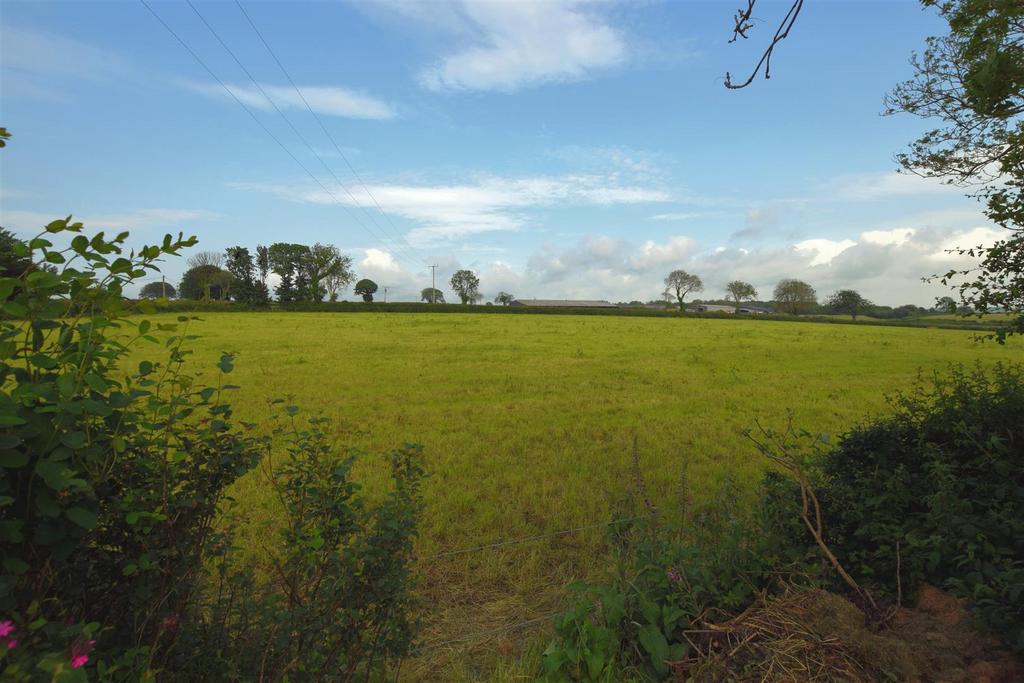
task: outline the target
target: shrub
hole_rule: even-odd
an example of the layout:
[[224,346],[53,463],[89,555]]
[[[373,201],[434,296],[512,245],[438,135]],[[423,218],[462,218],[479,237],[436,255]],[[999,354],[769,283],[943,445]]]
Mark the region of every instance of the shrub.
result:
[[[383,669],[385,657],[407,650],[413,629],[407,618],[411,542],[419,509],[419,453],[412,447],[393,455],[395,490],[380,507],[366,511],[349,476],[352,459],[339,463],[316,418],[307,429],[260,436],[253,425],[235,422],[226,399],[234,358],[224,353],[219,360],[220,382],[203,387],[184,369],[191,337],[175,327],[124,318],[123,287],[155,270],[157,261],[196,242],[180,237],[124,255],[125,232],[108,241],[101,232],[89,239],[70,218],[49,223],[44,233],[14,249],[33,264],[18,276],[0,279],[0,554],[0,676],[7,680],[85,680],[87,670],[109,681],[160,678],[232,680],[342,667],[368,676]],[[232,565],[230,532],[216,529],[227,487],[273,453],[283,437],[287,461],[272,475],[288,519],[280,553],[265,565]],[[125,368],[126,354],[141,341],[158,342],[161,334],[167,360]],[[212,589],[232,586],[233,603],[224,603]],[[205,575],[210,566],[218,568],[216,581]],[[42,268],[42,263],[63,267],[58,273]],[[71,243],[55,249],[50,237]]]
[[825,478],[821,497],[836,552],[851,573],[895,595],[899,586],[909,591],[925,580],[970,600],[985,623],[1018,649],[1024,648],[1024,375],[1019,368],[998,364],[993,370],[954,368],[947,377],[937,376],[929,385],[920,381],[915,391],[892,399],[894,414],[856,428],[825,456],[821,465]]
[[647,680],[662,680],[671,674],[669,663],[695,655],[684,629],[705,629],[704,622],[728,618],[752,604],[759,593],[797,574],[806,577],[817,574],[818,559],[806,562],[804,545],[794,554],[789,544],[777,538],[766,521],[791,512],[788,508],[779,512],[775,498],[765,496],[761,508],[743,500],[732,481],[727,479],[707,503],[683,510],[680,515],[653,514],[637,522],[612,526],[612,540],[618,562],[614,579],[604,584],[573,583],[571,608],[555,619],[555,637],[543,655],[544,679],[552,681],[600,681],[621,680],[629,674]]

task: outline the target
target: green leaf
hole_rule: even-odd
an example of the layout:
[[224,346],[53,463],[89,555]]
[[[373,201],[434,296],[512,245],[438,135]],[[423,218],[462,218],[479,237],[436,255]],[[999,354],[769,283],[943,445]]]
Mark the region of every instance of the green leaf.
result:
[[104,380],[100,375],[90,372],[85,375],[84,378],[85,382],[94,390],[101,393],[107,391],[110,387],[109,383]]
[[3,452],[0,452],[0,467],[11,469],[23,467],[28,463],[28,459],[29,457],[27,453],[15,451],[7,451]]
[[95,512],[79,507],[74,507],[67,510],[65,514],[67,518],[79,526],[87,530],[90,530],[95,527],[97,520],[97,516]]
[[13,449],[22,443],[22,439],[16,435],[10,434],[2,434],[0,437],[0,450]]
[[0,300],[5,300],[11,296],[19,282],[14,278],[0,278]]
[[639,629],[638,638],[641,644],[648,653],[652,664],[657,671],[661,674],[667,673],[668,668],[665,662],[668,659],[669,649],[668,643],[658,627],[652,624],[647,624]]
[[31,356],[30,360],[33,365],[43,369],[52,369],[58,366],[58,362],[50,356],[43,353],[36,353]]
[[127,564],[122,570],[123,576],[129,576],[134,575],[137,571],[139,567],[135,564]]
[[30,567],[28,563],[19,558],[9,557],[4,560],[3,563],[5,570],[18,575],[23,574],[28,571]]
[[64,434],[61,439],[61,443],[69,448],[77,450],[85,446],[86,442],[86,436],[83,432],[77,431],[69,432]]

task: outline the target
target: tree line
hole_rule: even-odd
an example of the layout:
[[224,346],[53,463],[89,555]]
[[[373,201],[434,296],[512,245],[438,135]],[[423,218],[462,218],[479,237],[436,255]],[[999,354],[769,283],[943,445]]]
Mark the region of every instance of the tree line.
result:
[[[969,314],[974,311],[957,304],[951,297],[941,297],[932,310],[911,304],[897,307],[881,306],[875,304],[855,290],[841,289],[831,294],[819,303],[818,295],[813,285],[798,279],[786,278],[779,281],[774,289],[771,303],[776,312],[792,315],[805,315],[815,313],[836,313],[850,315],[855,321],[858,315],[869,315],[886,318],[900,318],[932,312]],[[704,292],[704,284],[700,277],[683,270],[673,270],[664,280],[665,288],[662,299],[676,302],[681,312],[685,312],[685,300],[688,295]],[[757,291],[751,283],[740,280],[732,280],[725,287],[726,300],[733,304],[737,311],[747,302],[757,301]]]

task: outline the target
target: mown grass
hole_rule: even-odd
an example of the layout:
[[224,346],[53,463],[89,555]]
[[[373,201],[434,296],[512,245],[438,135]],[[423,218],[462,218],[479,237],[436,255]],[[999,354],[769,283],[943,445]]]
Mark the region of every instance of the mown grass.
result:
[[[756,420],[779,427],[791,412],[796,426],[837,435],[862,418],[885,410],[885,394],[910,385],[918,373],[940,370],[949,364],[1020,359],[1022,344],[978,343],[970,331],[686,318],[377,313],[205,313],[189,329],[200,336],[189,364],[211,381],[216,359],[223,350],[240,354],[231,381],[243,387],[231,397],[239,418],[264,422],[271,412],[267,399],[287,396],[306,413],[331,416],[339,443],[365,452],[358,474],[373,492],[385,481],[384,452],[405,441],[423,444],[430,473],[419,550],[420,556],[609,520],[611,502],[631,487],[631,444],[636,437],[651,496],[671,506],[684,470],[693,495],[700,496],[729,476],[744,490],[752,490],[764,467],[741,433]],[[411,679],[515,679],[515,656],[537,652],[537,641],[520,631],[437,646],[472,633],[542,616],[559,606],[565,584],[574,578],[597,575],[606,565],[600,529],[510,547],[421,562],[426,642],[436,645],[403,669]],[[259,475],[252,475],[235,487],[243,540],[255,552],[265,552],[275,514]]]

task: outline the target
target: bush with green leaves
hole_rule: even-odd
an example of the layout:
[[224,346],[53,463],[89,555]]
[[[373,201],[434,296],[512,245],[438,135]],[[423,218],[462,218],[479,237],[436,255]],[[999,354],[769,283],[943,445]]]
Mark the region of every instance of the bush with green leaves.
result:
[[[350,478],[351,458],[340,460],[316,420],[310,430],[271,435],[233,418],[224,377],[234,369],[231,353],[220,356],[218,384],[204,387],[187,370],[189,335],[170,325],[126,317],[123,292],[128,284],[155,271],[159,260],[194,244],[196,239],[166,236],[162,244],[126,253],[127,234],[86,236],[70,218],[51,222],[38,236],[13,248],[30,264],[19,275],[0,279],[0,479],[0,676],[7,680],[86,680],[87,672],[101,679],[247,680],[261,674],[277,679],[338,666],[367,676],[381,672],[388,658],[408,650],[413,629],[408,619],[411,549],[419,507],[420,458],[414,447],[394,454],[395,490],[382,505],[366,510]],[[274,454],[282,437],[288,459],[272,477],[287,514],[279,554],[262,565],[229,563],[232,535],[220,526],[228,486]],[[166,360],[127,367],[127,356],[140,342],[162,347]],[[215,590],[226,585],[250,588],[223,604]],[[212,651],[207,644],[228,644]]]
[[992,370],[955,368],[946,376],[937,375],[930,383],[920,381],[915,391],[892,399],[893,414],[852,429],[835,448],[826,453],[820,466],[825,480],[820,494],[834,549],[851,574],[895,596],[898,588],[909,594],[924,580],[968,599],[982,620],[1017,649],[1024,649],[1024,371],[1012,365],[996,365]]
[[790,542],[777,538],[769,521],[791,513],[791,501],[766,496],[761,507],[744,500],[728,477],[708,502],[681,510],[678,514],[653,513],[627,524],[612,524],[611,541],[617,558],[614,578],[606,584],[573,584],[570,589],[573,596],[570,608],[555,619],[555,637],[543,656],[543,679],[550,681],[609,681],[637,678],[643,680],[664,680],[672,674],[669,662],[682,660],[695,654],[683,630],[703,627],[703,621],[723,620],[751,605],[760,592],[796,574],[813,584],[822,564],[802,551],[793,554]]

